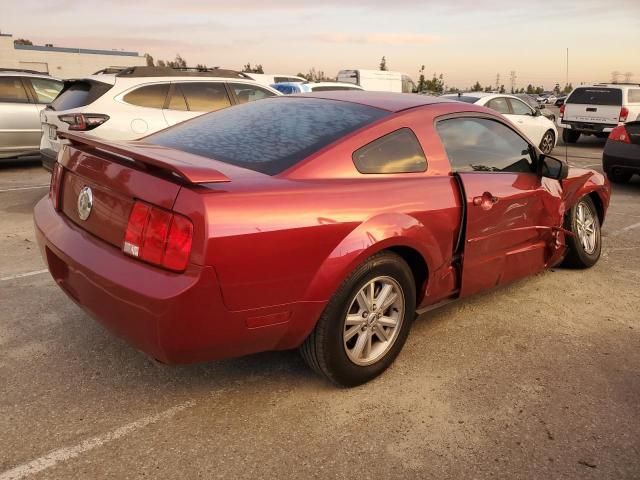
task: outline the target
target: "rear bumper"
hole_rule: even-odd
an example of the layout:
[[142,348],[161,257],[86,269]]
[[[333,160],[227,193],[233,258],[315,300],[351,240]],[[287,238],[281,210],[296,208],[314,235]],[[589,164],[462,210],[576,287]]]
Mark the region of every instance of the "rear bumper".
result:
[[54,209],[46,196],[35,206],[34,215],[36,237],[43,257],[54,280],[71,299],[113,333],[154,358],[165,363],[187,363],[233,357],[268,350],[292,348],[298,345],[304,337],[294,322],[296,318],[317,318],[324,305],[309,302],[238,312],[227,311],[224,305],[216,274],[212,267],[190,265],[186,272],[179,274],[168,272],[127,257],[118,249],[103,242],[77,227]]
[[52,172],[54,164],[57,160],[57,153],[50,149],[43,149],[39,151],[41,156],[42,166],[47,170]]
[[598,133],[609,133],[619,124],[591,123],[579,122],[559,120],[557,125],[562,128],[577,131],[583,133],[589,133],[593,134]]
[[607,174],[616,169],[620,169],[632,173],[636,173],[640,174],[640,144],[628,144],[620,142],[608,140],[605,146],[603,154],[603,169]]

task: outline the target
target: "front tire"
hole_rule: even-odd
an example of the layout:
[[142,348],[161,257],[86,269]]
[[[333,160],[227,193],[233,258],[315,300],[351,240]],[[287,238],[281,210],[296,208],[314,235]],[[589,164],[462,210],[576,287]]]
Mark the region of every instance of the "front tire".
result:
[[555,135],[552,130],[548,130],[544,135],[542,139],[539,147],[542,152],[546,155],[550,154],[555,146]]
[[564,228],[574,233],[573,237],[567,236],[568,251],[562,265],[572,268],[588,268],[593,266],[599,260],[601,252],[601,234],[600,223],[596,208],[591,198],[587,196],[580,199],[570,210],[565,218]]
[[351,387],[366,383],[379,375],[390,366],[404,345],[415,315],[416,301],[416,286],[410,269],[402,258],[392,252],[382,252],[368,259],[347,277],[329,302],[314,329],[301,346],[300,351],[305,361],[314,371],[340,386]]
[[563,132],[562,137],[564,142],[573,144],[577,142],[580,136],[580,132],[574,131],[575,130],[564,129]]

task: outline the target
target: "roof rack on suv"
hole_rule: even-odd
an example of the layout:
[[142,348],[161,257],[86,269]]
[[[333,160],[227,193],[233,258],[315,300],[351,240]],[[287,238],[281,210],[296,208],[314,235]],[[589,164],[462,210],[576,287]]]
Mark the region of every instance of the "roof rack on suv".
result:
[[47,72],[43,72],[32,70],[16,68],[0,68],[0,72],[12,72],[25,73],[43,75],[47,75],[48,77],[49,73]]
[[99,71],[95,74],[115,74],[116,77],[156,77],[179,76],[191,76],[198,77],[207,76],[212,77],[235,78],[252,79],[244,73],[232,70],[215,68],[180,68],[166,67],[144,66],[137,67],[109,67]]

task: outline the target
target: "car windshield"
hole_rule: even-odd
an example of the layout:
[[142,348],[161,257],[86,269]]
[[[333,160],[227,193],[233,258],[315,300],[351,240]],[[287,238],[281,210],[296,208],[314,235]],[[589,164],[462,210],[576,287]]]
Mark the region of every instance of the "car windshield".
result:
[[576,88],[570,95],[565,103],[572,104],[604,105],[617,106],[622,105],[622,89],[616,88],[588,87],[590,88]]
[[325,99],[280,97],[246,104],[207,114],[146,137],[146,142],[188,152],[270,175],[275,175],[296,164],[313,153],[347,134],[388,115],[388,111],[364,105]]

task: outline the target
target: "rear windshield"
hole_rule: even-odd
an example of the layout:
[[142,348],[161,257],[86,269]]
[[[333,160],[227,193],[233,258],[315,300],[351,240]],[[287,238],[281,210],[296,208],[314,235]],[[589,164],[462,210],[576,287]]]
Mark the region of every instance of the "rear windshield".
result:
[[611,105],[618,106],[622,105],[622,90],[617,88],[584,87],[575,89],[570,95],[566,101],[567,104],[578,104],[601,105]]
[[50,106],[53,110],[62,111],[86,106],[95,101],[112,88],[112,85],[95,81],[86,81],[72,81],[66,82],[61,92],[53,101]]
[[146,142],[184,151],[270,175],[275,175],[296,164],[313,153],[347,134],[388,115],[387,111],[368,106],[338,101],[323,99],[281,97],[244,104],[204,115],[144,138]]

